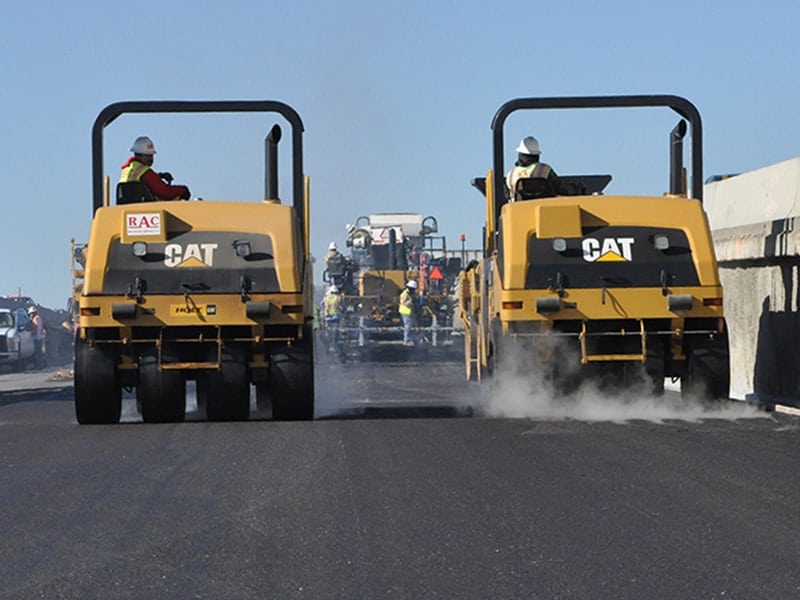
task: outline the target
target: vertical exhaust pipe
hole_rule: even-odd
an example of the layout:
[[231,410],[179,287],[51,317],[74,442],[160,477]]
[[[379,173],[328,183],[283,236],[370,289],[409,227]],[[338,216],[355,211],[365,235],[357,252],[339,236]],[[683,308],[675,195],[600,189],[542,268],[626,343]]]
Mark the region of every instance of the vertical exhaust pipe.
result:
[[670,133],[670,180],[669,193],[675,195],[685,195],[686,191],[683,160],[683,139],[687,132],[687,122],[682,118]]
[[278,191],[278,144],[281,138],[281,129],[279,125],[275,124],[270,131],[265,140],[265,199],[270,200],[279,200]]
[[398,263],[396,250],[397,236],[395,229],[392,226],[389,230],[389,262],[391,270],[398,270]]

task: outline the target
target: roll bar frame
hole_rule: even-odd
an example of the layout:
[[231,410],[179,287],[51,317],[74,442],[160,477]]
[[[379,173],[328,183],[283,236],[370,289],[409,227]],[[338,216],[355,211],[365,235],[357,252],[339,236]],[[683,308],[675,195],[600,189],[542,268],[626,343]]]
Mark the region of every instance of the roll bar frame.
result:
[[[92,173],[93,213],[104,205],[103,163],[103,133],[105,128],[121,115],[133,113],[236,113],[247,112],[278,113],[290,124],[292,141],[292,200],[294,208],[300,219],[301,230],[305,230],[305,225],[308,217],[305,213],[302,136],[304,129],[302,121],[298,113],[290,106],[280,101],[262,100],[243,100],[239,101],[125,101],[110,104],[101,111],[95,120],[92,131]],[[266,189],[271,188],[268,182],[271,175],[277,183],[277,173],[265,173]]]
[[512,113],[520,110],[537,109],[625,108],[630,107],[666,107],[671,109],[689,122],[691,135],[691,196],[702,202],[703,188],[702,124],[699,111],[688,99],[674,95],[619,95],[613,96],[543,97],[519,98],[508,101],[501,106],[494,116],[491,126],[493,137],[494,203],[495,223],[499,222],[500,210],[507,201],[504,191],[504,137],[503,130],[506,120]]

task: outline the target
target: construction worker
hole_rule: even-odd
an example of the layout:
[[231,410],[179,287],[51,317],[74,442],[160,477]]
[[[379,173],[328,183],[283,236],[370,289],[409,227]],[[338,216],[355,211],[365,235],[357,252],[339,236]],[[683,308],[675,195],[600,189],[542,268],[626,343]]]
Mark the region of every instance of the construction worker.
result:
[[34,368],[39,369],[44,368],[44,358],[46,331],[43,320],[35,307],[31,306],[27,311],[31,324],[31,329],[34,345]]
[[151,169],[156,151],[152,140],[144,135],[136,139],[130,150],[133,154],[121,167],[120,183],[131,182],[142,182],[149,188],[156,200],[170,200],[179,198],[187,200],[191,197],[190,189],[184,185],[171,185],[173,178],[169,172],[156,172]]
[[325,256],[325,261],[326,267],[329,267],[332,260],[335,262],[341,262],[344,257],[338,250],[336,243],[332,241],[329,245],[327,254]]
[[328,289],[322,303],[323,309],[323,316],[326,322],[335,321],[341,317],[341,298],[337,285],[331,285]]
[[322,304],[322,312],[324,327],[327,333],[329,345],[336,342],[336,332],[341,318],[342,308],[342,298],[336,285],[331,285],[323,299]]
[[405,345],[414,345],[411,336],[411,330],[416,324],[414,305],[415,293],[418,286],[416,280],[409,280],[400,295],[398,311],[403,321],[403,341]]
[[538,140],[532,136],[527,136],[521,140],[516,150],[518,157],[514,167],[510,170],[506,177],[506,192],[510,201],[515,201],[516,184],[520,178],[537,178],[547,180],[552,193],[547,195],[557,195],[560,185],[557,175],[550,165],[540,162],[541,149]]

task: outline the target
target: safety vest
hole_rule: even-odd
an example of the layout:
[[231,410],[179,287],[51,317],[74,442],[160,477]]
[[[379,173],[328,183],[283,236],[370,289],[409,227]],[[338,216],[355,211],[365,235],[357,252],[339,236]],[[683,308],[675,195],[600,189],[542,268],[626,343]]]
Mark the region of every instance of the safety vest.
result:
[[332,259],[338,260],[344,257],[338,250],[329,250],[325,257],[325,263],[327,267]]
[[136,182],[140,181],[142,176],[151,168],[136,160],[132,160],[124,169],[123,167],[120,177],[120,183],[131,182]]
[[324,317],[332,317],[339,316],[339,313],[341,298],[338,294],[330,293],[324,297],[323,309],[324,307]]
[[45,330],[43,321],[40,315],[36,314],[31,320],[32,325],[32,329],[33,339],[40,340],[44,338]]
[[407,288],[403,290],[400,296],[398,312],[402,315],[412,315],[412,298],[411,294]]
[[515,166],[509,173],[507,179],[508,188],[512,197],[514,196],[516,189],[516,184],[519,179],[524,178],[547,178],[552,171],[551,167],[544,163],[537,162],[527,166]]

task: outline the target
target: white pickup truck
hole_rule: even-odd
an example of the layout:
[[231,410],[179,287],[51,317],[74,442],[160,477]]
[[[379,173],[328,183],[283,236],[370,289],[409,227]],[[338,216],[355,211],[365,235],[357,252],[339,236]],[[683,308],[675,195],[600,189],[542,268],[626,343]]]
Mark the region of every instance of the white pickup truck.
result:
[[0,308],[0,367],[7,364],[17,371],[22,370],[26,364],[32,364],[34,353],[34,344],[30,321],[24,309],[14,309]]

